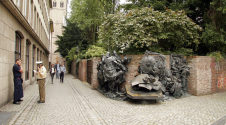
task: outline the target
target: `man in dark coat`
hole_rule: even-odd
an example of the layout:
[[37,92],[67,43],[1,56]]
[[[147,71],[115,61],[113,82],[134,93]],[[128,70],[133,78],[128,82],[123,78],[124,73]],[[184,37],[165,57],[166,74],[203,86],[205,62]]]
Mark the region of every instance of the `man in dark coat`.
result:
[[23,89],[22,85],[23,81],[22,76],[23,70],[21,64],[21,59],[16,59],[16,62],[13,67],[14,83],[14,97],[13,104],[20,104],[20,101],[22,101],[21,99],[23,96]]

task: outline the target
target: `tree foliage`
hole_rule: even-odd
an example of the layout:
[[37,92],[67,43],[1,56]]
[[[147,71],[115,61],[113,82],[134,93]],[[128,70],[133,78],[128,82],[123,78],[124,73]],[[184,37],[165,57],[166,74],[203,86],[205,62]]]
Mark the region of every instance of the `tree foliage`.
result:
[[100,57],[101,56],[105,54],[106,54],[107,51],[102,47],[96,46],[97,45],[93,45],[91,46],[87,49],[87,50],[84,55],[84,59],[85,58]]
[[65,57],[69,54],[67,53],[72,49],[70,48],[76,47],[80,50],[84,50],[88,47],[88,43],[86,39],[84,39],[83,35],[84,31],[80,29],[77,25],[77,23],[73,23],[68,20],[67,21],[67,26],[62,27],[64,28],[64,30],[62,36],[58,36],[58,41],[57,39],[56,44],[58,47],[56,51],[57,52],[58,52],[64,57]]
[[164,51],[172,51],[176,52],[182,49],[190,49],[198,45],[200,36],[198,35],[202,28],[195,24],[192,20],[187,17],[183,11],[176,12],[171,10],[164,11],[166,12],[155,11],[151,8],[143,8],[141,9],[135,9],[130,11],[126,14],[120,13],[108,16],[105,21],[100,27],[99,34],[99,41],[108,45],[112,47],[112,49],[116,49],[122,52],[143,52],[148,49],[149,51],[153,47],[161,48]]
[[198,48],[196,52],[196,54],[205,55],[209,53],[217,51],[220,53],[225,54],[226,42],[225,44],[226,38],[223,36],[225,36],[226,28],[226,0],[128,0],[132,2],[130,3],[132,4],[123,5],[122,8],[123,8],[128,12],[132,9],[136,8],[149,7],[153,7],[155,11],[156,10],[161,11],[163,12],[168,10],[166,9],[171,9],[175,11],[182,10],[184,10],[187,16],[190,18],[197,24],[203,28],[202,35],[200,42],[201,43]]

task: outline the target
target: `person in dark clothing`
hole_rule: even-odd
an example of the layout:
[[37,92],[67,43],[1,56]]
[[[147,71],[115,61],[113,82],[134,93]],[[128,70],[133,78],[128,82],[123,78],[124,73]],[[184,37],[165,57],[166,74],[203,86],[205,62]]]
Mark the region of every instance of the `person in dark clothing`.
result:
[[20,104],[20,101],[24,101],[20,98],[23,98],[23,87],[22,85],[23,81],[22,76],[23,70],[21,64],[21,59],[16,59],[16,62],[13,67],[14,83],[14,97],[13,104]]
[[56,70],[55,74],[56,72],[56,79],[59,79],[60,75],[60,65],[58,61],[57,62],[54,67],[55,67]]
[[53,85],[53,79],[56,72],[56,70],[54,64],[50,65],[52,66],[50,70],[50,74],[52,82]]
[[60,67],[60,81],[62,84],[64,79],[64,75],[66,71],[65,65],[64,67],[63,63]]

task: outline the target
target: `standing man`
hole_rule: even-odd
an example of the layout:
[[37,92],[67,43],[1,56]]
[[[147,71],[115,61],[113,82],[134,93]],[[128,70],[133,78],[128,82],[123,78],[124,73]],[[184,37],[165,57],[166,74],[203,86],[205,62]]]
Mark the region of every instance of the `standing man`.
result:
[[64,83],[63,82],[64,78],[65,71],[66,73],[66,69],[64,65],[65,64],[61,64],[60,69],[60,82]]
[[40,99],[38,102],[39,103],[45,103],[45,80],[47,75],[47,71],[45,67],[43,65],[42,61],[37,62],[35,63],[38,64],[38,70],[36,74],[37,74],[37,82],[39,87],[39,91]]
[[55,65],[56,73],[56,79],[59,79],[60,71],[60,65],[58,61],[57,62]]
[[23,96],[23,91],[22,82],[23,84],[22,76],[23,70],[21,64],[21,59],[16,59],[16,61],[13,67],[14,83],[14,97],[13,104],[20,104],[20,101],[24,101],[22,100],[21,99]]

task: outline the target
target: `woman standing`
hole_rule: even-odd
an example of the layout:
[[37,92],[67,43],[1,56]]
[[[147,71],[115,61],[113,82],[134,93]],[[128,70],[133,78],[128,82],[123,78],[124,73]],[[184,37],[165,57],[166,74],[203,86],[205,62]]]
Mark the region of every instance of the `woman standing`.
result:
[[56,70],[54,66],[54,64],[51,65],[50,74],[52,82],[53,85],[53,80]]
[[66,73],[66,69],[64,65],[65,64],[61,64],[60,69],[60,82],[64,83],[63,82],[64,78],[65,71]]

